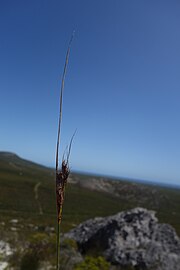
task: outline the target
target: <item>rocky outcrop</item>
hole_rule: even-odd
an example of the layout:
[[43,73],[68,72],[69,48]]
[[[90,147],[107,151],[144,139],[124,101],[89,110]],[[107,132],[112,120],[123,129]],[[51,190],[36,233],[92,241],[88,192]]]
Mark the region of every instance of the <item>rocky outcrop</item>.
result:
[[0,270],[8,269],[7,268],[8,264],[7,260],[8,262],[8,258],[11,254],[12,256],[12,251],[9,244],[6,242],[2,240],[0,240]]
[[180,270],[180,240],[172,226],[165,224],[160,224],[155,216],[155,212],[140,208],[136,208],[129,211],[121,212],[116,215],[103,218],[97,218],[89,220],[81,224],[76,228],[67,233],[66,236],[73,239],[77,242],[79,249],[82,254],[85,254],[94,249],[98,254],[103,254],[108,261],[115,265],[126,266],[130,265],[139,270],[151,269],[162,270]]

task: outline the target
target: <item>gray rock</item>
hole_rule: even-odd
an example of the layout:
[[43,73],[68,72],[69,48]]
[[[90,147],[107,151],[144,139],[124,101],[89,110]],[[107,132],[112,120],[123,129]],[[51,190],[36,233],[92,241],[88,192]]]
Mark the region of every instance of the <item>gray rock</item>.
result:
[[166,270],[180,270],[180,240],[172,226],[165,224],[160,224],[155,216],[155,212],[140,208],[136,208],[129,211],[121,212],[116,215],[103,218],[97,218],[88,220],[66,234],[66,237],[72,238],[77,242],[80,252],[84,254],[93,249],[105,256],[108,261],[115,265],[124,266],[130,265],[135,267],[135,269],[143,270],[147,269]]

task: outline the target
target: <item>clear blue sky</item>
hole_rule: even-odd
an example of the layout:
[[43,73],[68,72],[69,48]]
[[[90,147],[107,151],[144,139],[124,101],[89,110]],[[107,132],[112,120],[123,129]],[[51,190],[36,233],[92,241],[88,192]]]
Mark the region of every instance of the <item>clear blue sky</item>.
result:
[[76,32],[72,47],[65,85],[62,133],[62,150],[64,150],[76,128],[77,132],[72,149],[71,163],[72,169],[121,176],[180,184],[180,53],[180,1],[153,0],[149,1],[141,0],[93,0],[89,1],[79,0],[33,0],[29,1],[19,0],[1,0],[0,6],[0,150],[12,151],[27,159],[53,167],[55,163],[55,151],[59,105],[59,95],[60,83],[68,42],[72,32],[75,28]]

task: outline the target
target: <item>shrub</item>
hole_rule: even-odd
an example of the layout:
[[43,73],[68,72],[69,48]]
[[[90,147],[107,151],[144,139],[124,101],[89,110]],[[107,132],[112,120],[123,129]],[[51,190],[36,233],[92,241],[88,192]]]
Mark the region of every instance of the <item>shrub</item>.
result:
[[61,246],[63,248],[68,249],[72,249],[77,250],[78,249],[76,241],[72,239],[66,238],[65,238],[62,243]]
[[28,252],[22,257],[20,266],[20,270],[37,270],[39,265],[39,259],[37,255],[36,254],[36,253],[29,251],[31,252]]
[[95,258],[93,257],[87,256],[84,261],[80,263],[75,266],[74,270],[109,270],[110,265],[104,258],[99,256],[100,257]]

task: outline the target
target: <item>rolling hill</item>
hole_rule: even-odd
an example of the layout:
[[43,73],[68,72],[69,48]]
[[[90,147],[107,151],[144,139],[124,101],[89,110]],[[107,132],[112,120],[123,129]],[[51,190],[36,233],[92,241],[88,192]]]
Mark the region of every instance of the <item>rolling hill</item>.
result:
[[[120,211],[140,206],[157,211],[157,215],[161,223],[170,223],[176,230],[180,236],[180,190],[178,189],[137,183],[121,179],[115,180],[104,177],[81,174],[76,173],[72,173],[66,191],[66,196],[63,214],[62,231],[67,231],[83,221],[96,216],[105,216],[115,214]],[[13,230],[17,232],[22,236],[29,234],[36,228],[40,230],[44,230],[48,228],[55,228],[56,224],[55,178],[54,170],[23,159],[15,154],[6,152],[0,152],[0,228],[1,234]],[[16,224],[12,225],[14,219]]]

